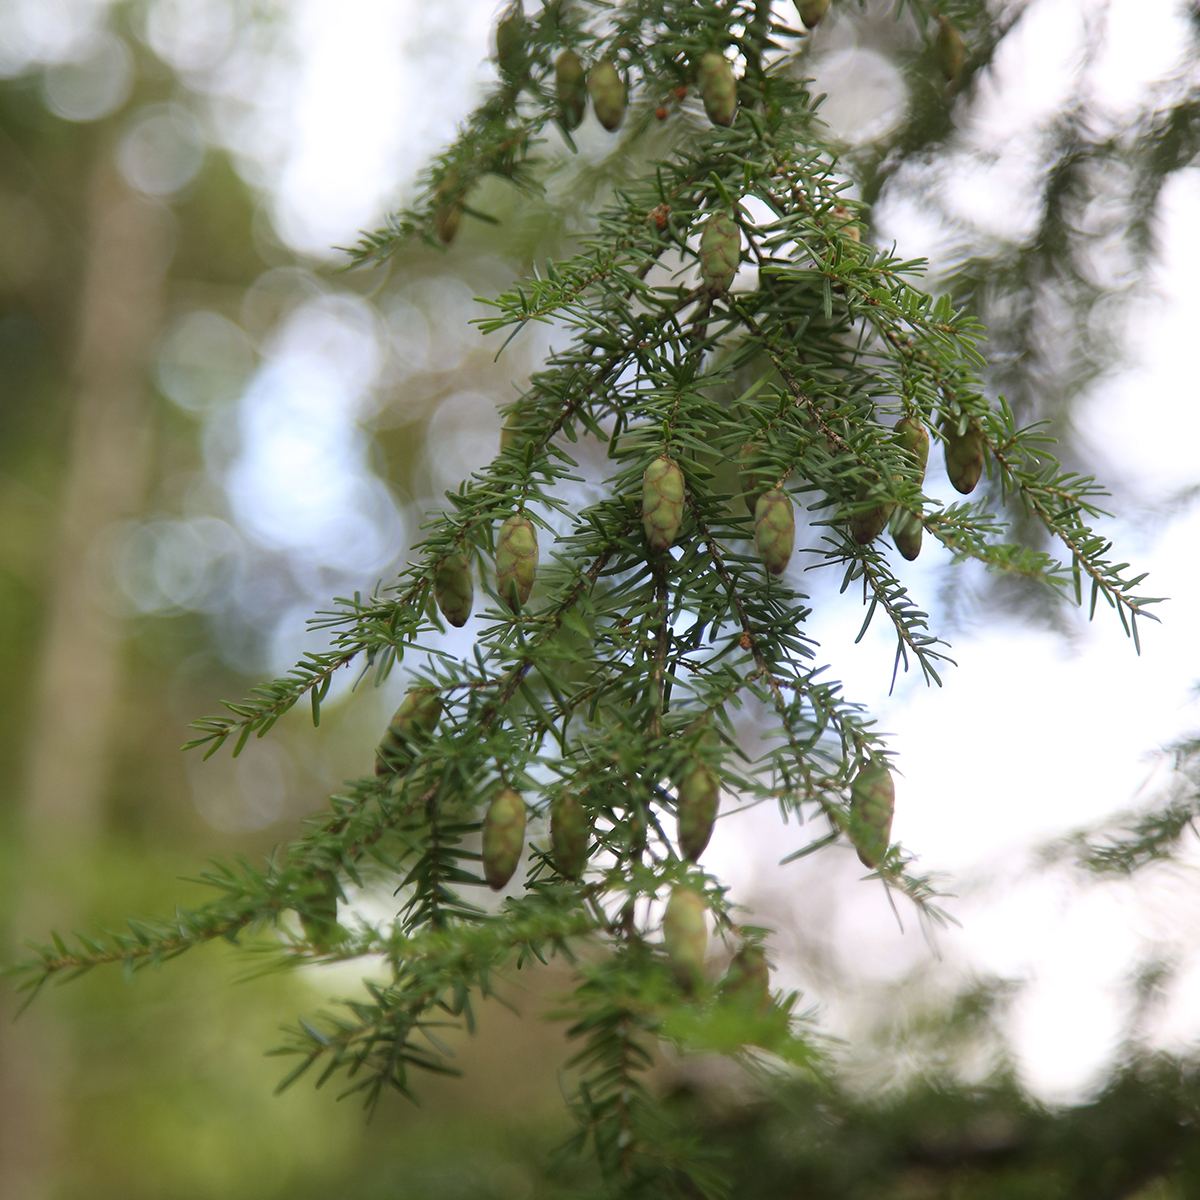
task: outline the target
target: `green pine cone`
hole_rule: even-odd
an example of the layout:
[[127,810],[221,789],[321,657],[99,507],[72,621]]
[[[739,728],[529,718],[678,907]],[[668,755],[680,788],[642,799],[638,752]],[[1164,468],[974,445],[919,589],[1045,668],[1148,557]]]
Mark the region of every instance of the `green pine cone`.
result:
[[719,806],[719,777],[703,762],[695,760],[688,767],[686,772],[677,783],[677,823],[678,841],[683,858],[693,862],[697,861],[710,840]]
[[739,454],[740,472],[742,483],[742,492],[743,498],[750,515],[754,516],[757,502],[764,489],[759,477],[744,465],[747,459],[754,455],[756,448],[750,443],[743,445]]
[[521,448],[530,435],[530,431],[516,411],[510,411],[506,417],[500,433],[500,449],[502,453],[515,447]]
[[899,444],[911,457],[918,468],[918,483],[923,483],[927,465],[930,442],[928,432],[917,418],[905,417],[896,424],[894,432]]
[[842,206],[835,206],[832,211],[832,222],[835,230],[855,243],[861,244],[862,233],[860,225],[850,210]]
[[459,176],[457,171],[450,170],[435,190],[434,222],[435,230],[440,240],[447,245],[454,239],[460,225],[463,211],[460,203],[450,196],[459,188]]
[[906,560],[913,561],[919,556],[923,534],[923,525],[916,515],[904,509],[897,508],[892,518],[892,536],[897,549]]
[[459,205],[451,203],[444,203],[438,207],[435,213],[435,230],[440,240],[447,245],[454,239],[461,223],[462,215],[462,209]]
[[526,806],[519,793],[507,787],[497,793],[491,802],[484,818],[482,836],[482,861],[485,879],[492,890],[500,890],[508,883],[516,869],[523,849],[526,820]]
[[495,557],[497,591],[502,599],[515,613],[527,602],[535,581],[538,561],[538,547],[535,529],[527,518],[514,514],[503,523],[497,541]]
[[791,558],[794,544],[795,523],[793,503],[782,489],[772,488],[761,495],[756,503],[754,521],[754,541],[756,549],[770,575],[781,575]]
[[434,594],[439,609],[447,621],[455,627],[462,627],[470,616],[473,605],[473,586],[469,560],[462,553],[452,553],[440,562],[434,574]]
[[961,76],[965,60],[965,47],[959,31],[943,16],[939,16],[940,27],[935,46],[935,53],[938,65],[949,83],[956,84]]
[[337,922],[339,890],[336,875],[330,870],[320,870],[313,875],[313,883],[321,889],[308,900],[304,908],[297,910],[305,937],[318,949],[324,949],[345,937],[345,932]]
[[442,712],[442,701],[436,689],[426,687],[412,689],[396,711],[377,749],[375,772],[378,777],[406,769],[413,759],[411,742],[418,733],[431,734],[436,727]]
[[830,5],[830,0],[795,0],[801,20],[807,29],[812,29],[818,24],[827,11]]
[[715,51],[710,51],[701,56],[697,74],[697,84],[703,100],[707,116],[714,125],[729,126],[733,123],[737,109],[737,84],[729,64],[723,55]]
[[720,985],[720,993],[726,1000],[752,1011],[763,1013],[770,1007],[770,975],[768,963],[761,947],[750,943],[742,946],[734,956]]
[[706,901],[698,891],[685,885],[678,885],[673,888],[664,913],[662,925],[665,946],[668,956],[676,970],[689,981],[695,981],[702,972],[707,942]]
[[702,230],[699,247],[700,272],[703,283],[713,293],[727,292],[741,263],[741,230],[731,216],[723,212],[717,212],[710,217]]
[[516,78],[524,73],[526,63],[525,46],[526,29],[522,7],[518,0],[499,23],[496,30],[497,61],[502,73],[510,78]]
[[550,812],[551,857],[557,871],[567,879],[579,880],[587,866],[591,834],[591,827],[581,801],[573,794],[558,795],[552,802]]
[[869,760],[863,764],[852,783],[850,805],[849,833],[863,866],[873,869],[882,861],[890,843],[891,826],[894,812],[894,785],[891,774],[884,764],[875,760]]
[[965,432],[959,436],[957,422],[949,417],[942,426],[945,437],[945,458],[947,473],[953,486],[962,494],[969,494],[974,490],[982,474],[984,462],[984,450],[982,430],[975,421],[971,420]]
[[[849,519],[850,536],[861,545],[866,545],[873,541],[884,530],[895,507],[894,502],[889,500],[857,513]],[[872,494],[872,490],[867,481],[859,482],[855,497],[860,501],[867,500]]]
[[647,540],[654,550],[663,551],[673,543],[682,523],[685,497],[685,484],[682,470],[669,458],[662,456],[654,460],[646,470],[643,479],[642,504],[643,524]]
[[592,67],[587,76],[587,89],[592,101],[594,111],[598,121],[609,132],[615,131],[623,122],[627,101],[627,87],[616,66],[610,60],[603,60]]
[[577,128],[581,123],[585,114],[588,90],[586,72],[578,55],[572,49],[563,51],[557,58],[555,65],[556,88],[559,105],[559,119],[565,129],[569,132]]

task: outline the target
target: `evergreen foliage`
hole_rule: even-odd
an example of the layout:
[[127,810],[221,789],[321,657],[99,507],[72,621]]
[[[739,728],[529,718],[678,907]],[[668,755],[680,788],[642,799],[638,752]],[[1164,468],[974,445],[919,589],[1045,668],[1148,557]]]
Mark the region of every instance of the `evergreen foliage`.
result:
[[[307,1073],[373,1103],[387,1087],[412,1096],[419,1071],[451,1072],[437,1029],[448,1022],[466,1024],[501,972],[561,955],[574,965],[578,984],[569,1004],[574,1151],[594,1156],[602,1195],[722,1195],[727,1176],[645,1079],[659,1042],[819,1071],[822,1045],[792,996],[765,990],[760,941],[700,861],[718,810],[766,802],[821,829],[802,853],[849,841],[880,885],[906,895],[928,921],[944,920],[933,886],[891,836],[891,754],[866,711],[831,680],[812,636],[798,566],[839,572],[845,605],[861,591],[864,629],[881,619],[895,632],[896,663],[936,684],[946,654],[882,535],[890,520],[902,559],[916,557],[924,534],[962,561],[1041,583],[1095,609],[1102,597],[1134,639],[1150,599],[1090,524],[1104,495],[1095,481],[1060,468],[1041,433],[981,394],[980,325],[959,306],[921,291],[921,263],[870,246],[796,61],[804,30],[777,23],[763,0],[555,2],[529,19],[514,5],[497,30],[501,81],[430,170],[423,202],[357,247],[360,262],[386,258],[417,238],[447,244],[476,209],[476,185],[493,173],[531,191],[541,186],[538,140],[553,121],[569,145],[582,95],[574,58],[592,72],[587,91],[633,166],[572,256],[539,270],[496,299],[480,328],[509,339],[533,321],[569,335],[506,413],[504,448],[433,515],[408,571],[370,596],[344,599],[312,622],[333,644],[197,727],[190,749],[238,752],[304,699],[316,724],[335,673],[354,667],[379,684],[407,658],[412,690],[381,740],[378,756],[271,862],[215,867],[205,878],[218,895],[205,907],[68,944],[57,936],[26,965],[28,989],[114,961],[132,972],[211,940],[274,927],[282,964],[383,957],[390,975],[342,1010],[299,1022],[281,1052],[297,1058],[282,1087]],[[923,489],[927,441],[941,442],[954,485],[967,494],[986,470],[995,497],[1044,531],[1055,552],[1013,541],[988,501],[943,502]],[[613,464],[601,499],[579,510],[568,497],[581,476],[571,446],[594,438]],[[394,889],[400,907],[390,924],[337,920],[348,887]],[[913,0],[953,88],[961,84],[963,46],[946,14]],[[473,653],[459,660],[430,644],[445,625],[463,626],[477,606]],[[703,972],[708,925],[736,959],[720,984]],[[739,743],[733,720],[744,709],[769,731],[764,749]],[[675,113],[649,161],[641,149],[674,96]],[[551,818],[551,837],[535,833],[520,871],[526,816]],[[508,893],[498,908],[478,902],[484,882]]]

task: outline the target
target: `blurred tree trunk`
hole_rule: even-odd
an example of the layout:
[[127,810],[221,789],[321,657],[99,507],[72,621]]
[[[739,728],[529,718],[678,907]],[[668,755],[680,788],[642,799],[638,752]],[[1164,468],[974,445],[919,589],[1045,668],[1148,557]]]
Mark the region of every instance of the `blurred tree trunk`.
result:
[[[92,558],[98,537],[107,527],[140,511],[152,462],[152,430],[147,365],[163,316],[164,273],[172,250],[173,219],[166,209],[133,193],[114,169],[110,145],[104,143],[90,181],[83,284],[79,299],[74,370],[76,397],[69,454],[61,497],[53,577],[45,602],[46,615],[27,756],[22,818],[28,858],[52,852],[57,862],[39,864],[40,885],[27,885],[14,914],[15,943],[26,933],[75,916],[60,911],[66,878],[84,878],[77,871],[103,831],[105,794],[110,777],[109,738],[121,691],[124,629],[111,601],[106,598]],[[65,1152],[59,1099],[64,1071],[69,1069],[58,1034],[44,1013],[30,1013],[14,1026],[8,1014],[0,1014],[0,1199],[42,1200],[54,1193],[55,1164]]]
[[61,507],[56,575],[50,595],[27,770],[25,809],[27,831],[37,844],[83,848],[102,830],[110,719],[120,686],[120,663],[124,634],[121,622],[103,596],[89,552],[106,527],[139,512],[151,463],[151,426],[146,373],[149,355],[161,323],[165,271],[171,248],[172,219],[166,209],[134,195],[114,171],[109,153],[104,153],[91,181],[87,257],[80,308],[75,374],[78,395]]

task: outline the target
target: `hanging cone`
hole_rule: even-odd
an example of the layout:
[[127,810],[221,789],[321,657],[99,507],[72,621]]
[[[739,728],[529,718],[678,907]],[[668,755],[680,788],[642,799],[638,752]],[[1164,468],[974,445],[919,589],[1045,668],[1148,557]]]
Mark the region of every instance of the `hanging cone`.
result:
[[492,890],[500,890],[509,882],[519,862],[523,848],[526,822],[526,806],[520,794],[510,788],[503,788],[492,800],[484,819],[482,837],[482,861],[485,879]]
[[436,727],[442,713],[442,701],[436,689],[426,687],[412,689],[396,711],[377,749],[375,772],[378,777],[406,769],[413,757],[411,742],[419,733],[431,734]]
[[969,494],[974,490],[981,476],[984,463],[984,448],[982,430],[974,420],[969,421],[966,431],[959,435],[957,420],[948,417],[942,426],[945,437],[945,458],[947,473],[953,486],[962,494]]
[[807,29],[812,29],[818,24],[827,11],[830,5],[830,0],[796,0],[796,5],[802,22]]
[[906,417],[897,422],[894,433],[901,447],[908,453],[917,469],[917,482],[923,483],[927,465],[930,441],[928,432],[918,419],[911,417]]
[[462,553],[451,553],[439,564],[434,574],[434,593],[437,605],[445,619],[454,627],[462,627],[470,616],[473,605],[473,586],[469,561]]
[[948,82],[953,85],[959,82],[965,62],[965,48],[963,40],[959,32],[945,16],[939,16],[940,27],[935,46],[935,53],[938,64]]
[[773,488],[760,495],[755,508],[754,535],[755,547],[768,572],[773,575],[781,575],[787,566],[793,551],[795,526],[793,502],[781,489]]
[[702,230],[699,247],[700,272],[703,283],[711,293],[723,293],[727,291],[735,276],[741,261],[741,230],[728,213],[717,212],[710,217]]
[[892,517],[892,536],[897,549],[906,560],[913,561],[919,556],[923,535],[923,524],[913,513],[898,507]]
[[770,1007],[771,1001],[769,989],[770,977],[769,967],[761,947],[753,944],[747,944],[742,946],[734,956],[720,985],[720,993],[727,1001],[754,1012],[763,1013]]
[[836,206],[832,211],[834,226],[839,232],[856,243],[861,243],[861,229],[853,214],[849,209],[842,206]]
[[535,581],[538,561],[538,547],[535,529],[527,518],[514,514],[503,523],[497,541],[495,557],[497,592],[510,609],[517,612],[527,601]]
[[715,126],[731,126],[737,110],[737,84],[729,64],[723,55],[715,51],[710,51],[701,56],[697,74],[697,83],[708,117]]
[[875,760],[869,760],[862,765],[853,782],[851,791],[849,833],[862,864],[871,869],[877,868],[888,849],[894,809],[894,784],[890,772],[885,765]]
[[697,861],[710,840],[719,806],[719,777],[703,762],[694,760],[677,784],[677,834],[682,857],[689,861]]
[[510,411],[505,418],[500,435],[500,449],[502,453],[515,447],[522,447],[530,435],[531,427],[522,423],[522,419],[516,411]]
[[502,73],[511,79],[521,76],[524,72],[526,63],[525,46],[526,33],[524,15],[519,1],[509,9],[506,15],[499,23],[496,30],[497,61]]
[[677,972],[689,982],[695,982],[702,972],[707,942],[706,902],[700,892],[685,885],[678,885],[673,888],[664,913],[662,927],[666,952]]
[[594,65],[587,74],[587,87],[597,119],[606,130],[613,132],[622,124],[627,102],[627,87],[616,66],[608,59]]
[[[866,545],[873,541],[886,527],[895,505],[893,501],[888,500],[853,515],[849,521],[849,529],[852,538],[861,545]],[[872,487],[865,481],[861,481],[856,490],[856,499],[863,502],[873,495]]]
[[446,203],[439,207],[435,213],[435,230],[440,240],[447,245],[453,240],[461,224],[462,210],[458,204]]
[[673,543],[682,523],[685,499],[685,483],[681,469],[669,458],[663,456],[654,460],[646,470],[643,477],[642,508],[643,524],[647,540],[654,550],[663,551]]
[[567,879],[579,880],[587,866],[591,834],[591,827],[582,803],[575,795],[569,793],[555,797],[552,803],[550,813],[551,857],[556,869]]
[[564,128],[569,132],[577,128],[582,121],[586,110],[587,92],[586,72],[578,55],[572,49],[563,51],[558,57],[555,64],[556,88],[559,104],[559,118]]
[[452,197],[459,187],[459,176],[457,170],[450,170],[436,189],[434,204],[434,226],[438,237],[446,246],[454,239],[460,225],[463,211],[460,203]]

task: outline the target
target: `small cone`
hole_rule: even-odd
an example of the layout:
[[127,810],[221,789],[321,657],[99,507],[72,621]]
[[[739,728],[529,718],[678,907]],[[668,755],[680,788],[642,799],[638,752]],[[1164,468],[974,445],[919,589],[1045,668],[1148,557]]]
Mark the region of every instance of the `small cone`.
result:
[[664,456],[654,460],[644,473],[642,499],[643,524],[647,540],[654,550],[663,551],[672,544],[681,526],[685,499],[685,484],[682,472],[676,463]]
[[503,523],[498,537],[495,556],[497,592],[510,609],[517,612],[527,601],[535,581],[538,561],[538,548],[536,534],[532,522],[515,513]]
[[587,76],[587,87],[597,119],[606,130],[613,132],[622,124],[627,102],[627,87],[615,65],[610,60],[603,60],[592,67]]
[[923,524],[913,513],[897,507],[892,519],[892,534],[894,543],[901,554],[907,561],[913,561],[919,556],[923,535]]
[[695,760],[677,784],[677,822],[678,840],[682,856],[689,861],[696,862],[709,842],[719,807],[719,778],[705,763]]
[[982,431],[975,421],[969,421],[966,431],[959,436],[957,422],[951,418],[944,422],[946,470],[952,484],[961,494],[969,494],[974,490],[982,473],[984,462],[984,449]]
[[437,567],[434,577],[434,593],[437,605],[445,619],[454,627],[462,627],[470,616],[473,605],[473,586],[469,561],[461,552],[447,555]]
[[513,5],[498,25],[496,31],[497,62],[502,73],[511,79],[516,78],[523,74],[526,62],[525,49],[525,20],[520,2]]
[[763,1013],[770,1007],[771,1000],[769,991],[770,977],[769,967],[761,947],[747,943],[735,954],[720,985],[720,993],[726,1000],[751,1011]]
[[529,430],[522,425],[521,419],[517,412],[511,410],[506,417],[500,433],[500,449],[502,453],[515,447],[522,447],[529,434]]
[[377,749],[375,773],[380,776],[406,769],[413,759],[411,741],[421,733],[430,734],[436,727],[442,713],[442,700],[434,688],[415,688],[409,692],[395,713]]
[[927,431],[917,418],[905,417],[896,424],[894,432],[899,444],[911,457],[918,470],[917,475],[918,483],[923,483],[927,465],[930,441]]
[[523,849],[526,820],[525,804],[520,794],[510,788],[503,788],[493,799],[484,818],[482,838],[482,857],[485,879],[492,890],[500,890],[508,883],[516,869]]
[[894,807],[894,784],[889,770],[880,762],[868,760],[859,770],[853,782],[851,791],[849,833],[862,864],[871,869],[876,868],[888,850]]
[[949,84],[957,84],[961,76],[965,60],[965,48],[961,35],[952,23],[943,16],[939,16],[940,26],[935,47],[935,52],[938,64]]
[[578,880],[586,869],[591,835],[591,827],[581,801],[573,793],[555,797],[550,812],[551,855],[555,868],[567,879]]
[[768,572],[773,575],[780,575],[785,569],[793,552],[795,525],[793,502],[781,489],[773,488],[763,493],[756,502],[754,524],[754,539],[755,547]]
[[[850,536],[861,545],[866,545],[873,541],[886,527],[895,506],[894,502],[889,500],[857,513],[849,519]],[[872,490],[869,484],[864,481],[859,483],[856,493],[856,498],[861,501],[869,499],[872,494]]]
[[440,240],[447,245],[454,239],[461,223],[462,209],[457,204],[447,203],[437,209],[435,215],[435,230]]
[[714,50],[702,55],[697,73],[697,82],[704,104],[706,113],[713,125],[731,126],[737,113],[737,84],[729,64],[723,55]]
[[832,211],[835,226],[839,232],[856,243],[861,243],[861,229],[852,212],[843,206],[836,206]]
[[558,57],[555,64],[556,88],[559,104],[559,118],[564,128],[569,132],[577,128],[582,121],[586,110],[587,92],[586,72],[578,55],[572,49],[563,51]]
[[818,24],[827,11],[830,5],[830,0],[796,0],[796,5],[802,22],[807,29],[812,29]]
[[706,904],[702,895],[692,887],[678,885],[673,888],[665,909],[662,926],[666,952],[677,972],[690,982],[694,982],[702,972],[707,942]]
[[723,293],[727,291],[735,276],[741,261],[741,230],[728,213],[718,212],[712,215],[706,223],[701,234],[699,248],[700,270],[703,283],[711,293]]
[[345,937],[345,931],[338,925],[337,918],[339,890],[336,875],[331,871],[323,870],[314,874],[312,882],[320,887],[319,892],[308,900],[303,910],[297,910],[305,936],[317,949],[324,949]]
[[451,196],[459,188],[459,176],[456,170],[451,170],[438,186],[435,192],[434,225],[438,238],[446,245],[453,241],[461,222],[462,214],[461,204]]
[[743,445],[739,454],[740,471],[743,491],[743,498],[750,515],[754,517],[757,502],[764,490],[760,479],[743,464],[755,453],[755,447],[750,443]]

